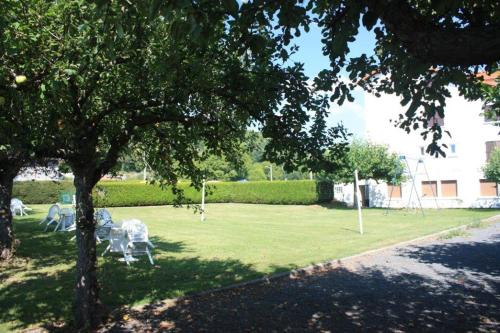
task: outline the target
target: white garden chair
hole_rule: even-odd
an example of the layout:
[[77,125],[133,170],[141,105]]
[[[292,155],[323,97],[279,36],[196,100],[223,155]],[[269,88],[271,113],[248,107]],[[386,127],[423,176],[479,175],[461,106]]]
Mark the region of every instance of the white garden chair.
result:
[[127,232],[128,238],[131,244],[129,247],[128,252],[131,256],[138,255],[147,255],[151,264],[154,265],[154,262],[149,248],[154,248],[154,245],[149,241],[148,234],[148,229],[146,225],[141,221],[136,219],[130,219],[122,222],[122,228]]
[[68,231],[75,230],[75,213],[73,209],[69,208],[62,208],[60,211],[60,217],[58,222],[54,230],[55,231],[59,230],[62,231]]
[[[103,208],[96,211],[94,215],[97,223],[95,232],[96,242],[100,243],[105,240],[109,241],[111,228],[112,228],[117,226],[113,223],[111,215],[108,210]],[[76,230],[76,225],[70,229],[71,230]],[[71,240],[76,239],[76,235],[71,238]]]
[[110,234],[110,243],[102,255],[104,256],[108,251],[113,252],[122,252],[128,266],[130,262],[138,260],[132,256],[137,255],[147,255],[151,264],[155,265],[149,248],[154,248],[154,245],[148,240],[148,230],[146,225],[139,220],[135,219],[127,220],[122,222],[121,228],[112,227]]
[[31,211],[32,209],[23,204],[21,200],[16,198],[12,198],[11,200],[10,207],[13,216],[14,215],[15,216],[20,215],[18,216],[28,215],[27,212],[27,211]]
[[107,209],[100,209],[96,211],[95,216],[97,224],[96,229],[96,239],[99,243],[104,240],[110,240],[110,233],[112,228],[117,226],[113,223],[111,215]]
[[56,219],[56,215],[59,216],[60,216],[60,206],[57,204],[53,204],[55,205],[50,206],[47,216],[43,219],[41,220],[39,224],[47,223],[46,228],[45,226],[45,230],[46,232],[48,228],[51,224],[59,222]]
[[126,230],[118,227],[112,227],[110,230],[109,241],[109,245],[102,254],[103,257],[107,252],[115,253],[119,253],[123,254],[123,260],[129,265],[131,261],[135,261],[138,259],[133,258],[129,253],[129,248],[132,244],[129,239]]

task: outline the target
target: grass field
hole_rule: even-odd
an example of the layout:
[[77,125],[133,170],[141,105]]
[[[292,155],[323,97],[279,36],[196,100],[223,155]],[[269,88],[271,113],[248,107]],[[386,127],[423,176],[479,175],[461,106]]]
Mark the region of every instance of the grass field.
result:
[[[151,239],[156,246],[154,252],[155,266],[151,266],[145,256],[128,268],[115,254],[99,258],[99,276],[102,288],[101,295],[104,303],[112,307],[140,304],[222,286],[331,259],[343,257],[476,221],[499,213],[499,210],[428,210],[424,216],[412,212],[392,210],[387,216],[384,209],[364,209],[364,235],[358,235],[356,211],[349,209],[337,209],[327,206],[284,206],[229,204],[212,204],[207,206],[207,220],[202,223],[192,210],[167,206],[123,208],[110,208],[114,219],[137,218],[148,224]],[[0,332],[20,329],[49,322],[65,321],[71,318],[72,289],[74,283],[75,243],[69,240],[73,234],[45,232],[38,222],[46,213],[48,205],[32,206],[35,214],[14,220],[15,231],[20,242],[15,263],[0,268]],[[106,245],[99,244],[97,253],[101,254]]]

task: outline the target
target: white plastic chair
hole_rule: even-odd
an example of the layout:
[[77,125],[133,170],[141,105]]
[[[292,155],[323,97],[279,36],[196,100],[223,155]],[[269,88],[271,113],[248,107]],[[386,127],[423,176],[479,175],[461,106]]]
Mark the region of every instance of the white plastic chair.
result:
[[12,198],[11,200],[10,207],[11,211],[14,216],[18,216],[18,212],[20,216],[27,215],[27,211],[31,211],[32,209],[23,204],[21,200],[16,198]]
[[126,231],[130,242],[128,253],[133,256],[136,255],[147,255],[151,264],[154,265],[154,262],[149,248],[154,248],[154,245],[149,241],[148,236],[148,229],[146,225],[141,221],[136,219],[128,220],[122,222],[122,229]]
[[54,230],[56,232],[59,228],[60,230],[61,231],[69,231],[74,230],[75,222],[75,213],[72,209],[68,208],[62,208],[60,211],[60,217],[58,222]]
[[131,261],[137,260],[131,256],[128,252],[129,247],[132,245],[127,235],[126,230],[116,227],[112,227],[110,230],[109,242],[108,246],[102,254],[103,257],[108,251],[112,253],[123,253],[123,260],[129,265]]
[[57,204],[53,204],[55,205],[50,206],[47,216],[43,219],[41,220],[39,224],[47,223],[46,228],[45,226],[45,230],[46,232],[50,224],[57,223],[56,216],[60,216],[60,206]]
[[111,215],[107,209],[100,209],[96,211],[95,216],[97,224],[96,229],[96,239],[99,243],[104,240],[110,240],[110,232],[112,228],[116,226],[113,222]]

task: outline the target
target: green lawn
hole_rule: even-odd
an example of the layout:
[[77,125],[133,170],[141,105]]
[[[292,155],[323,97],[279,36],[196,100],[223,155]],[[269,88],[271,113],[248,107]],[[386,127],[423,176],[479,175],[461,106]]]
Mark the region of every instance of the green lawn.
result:
[[[413,212],[392,210],[387,216],[382,208],[363,210],[365,235],[358,235],[356,210],[317,206],[286,206],[227,204],[212,204],[207,206],[207,219],[203,224],[191,209],[167,207],[110,208],[114,219],[137,218],[144,221],[149,227],[150,237],[156,246],[154,253],[156,265],[151,267],[145,256],[128,268],[115,254],[99,259],[99,275],[102,287],[101,293],[104,303],[110,306],[134,305],[222,286],[310,264],[347,256],[468,223],[500,213],[498,210],[429,210],[424,217]],[[44,233],[38,222],[46,213],[48,205],[33,206],[35,214],[15,220],[15,231],[20,242],[15,263],[0,269],[0,332],[24,328],[42,323],[67,320],[70,316],[74,277],[75,245],[69,233]],[[106,245],[98,245],[98,253],[102,253]]]

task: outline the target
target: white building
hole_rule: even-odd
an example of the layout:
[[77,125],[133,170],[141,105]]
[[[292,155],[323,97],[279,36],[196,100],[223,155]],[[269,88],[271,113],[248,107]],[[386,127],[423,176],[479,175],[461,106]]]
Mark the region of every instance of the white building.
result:
[[[385,95],[379,98],[367,93],[365,95],[365,124],[366,128],[365,139],[375,143],[387,145],[391,151],[405,157],[404,163],[408,162],[410,173],[406,170],[408,176],[414,175],[415,182],[407,181],[400,186],[391,187],[384,183],[369,182],[365,190],[365,198],[370,207],[417,207],[421,204],[425,208],[500,207],[499,185],[485,180],[482,170],[492,149],[500,146],[499,127],[488,121],[481,115],[483,105],[481,101],[470,102],[459,96],[457,89],[451,88],[452,97],[447,99],[444,119],[435,119],[442,124],[443,130],[450,131],[452,138],[443,133],[442,143],[447,144],[446,157],[432,157],[425,152],[430,139],[425,141],[418,130],[407,133],[403,130],[394,126],[392,120],[396,120],[399,114],[404,114],[405,108],[401,106],[399,96]],[[353,200],[353,187],[350,185],[335,189],[336,198],[352,204]]]

